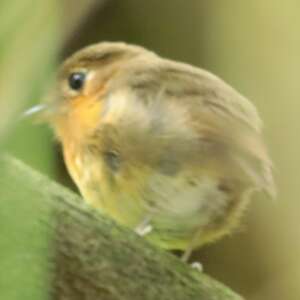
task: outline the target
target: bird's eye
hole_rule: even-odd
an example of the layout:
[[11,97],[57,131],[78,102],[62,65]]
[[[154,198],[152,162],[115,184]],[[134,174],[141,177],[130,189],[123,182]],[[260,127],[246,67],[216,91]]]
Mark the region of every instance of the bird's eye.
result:
[[71,73],[68,79],[68,83],[70,88],[73,90],[78,91],[82,89],[84,85],[86,77],[86,74],[82,72],[73,72],[75,73]]

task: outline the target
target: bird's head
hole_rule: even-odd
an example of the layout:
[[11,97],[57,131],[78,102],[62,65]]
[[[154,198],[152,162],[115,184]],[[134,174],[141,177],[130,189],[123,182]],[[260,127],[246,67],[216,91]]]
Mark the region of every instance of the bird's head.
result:
[[37,114],[40,120],[49,122],[54,128],[60,140],[71,135],[80,138],[89,130],[93,129],[99,123],[101,112],[103,108],[102,101],[107,92],[110,81],[122,68],[122,66],[130,60],[142,54],[151,52],[141,47],[115,42],[103,42],[86,47],[70,56],[61,66],[57,74],[55,83],[47,102],[33,107],[24,113],[28,115]]

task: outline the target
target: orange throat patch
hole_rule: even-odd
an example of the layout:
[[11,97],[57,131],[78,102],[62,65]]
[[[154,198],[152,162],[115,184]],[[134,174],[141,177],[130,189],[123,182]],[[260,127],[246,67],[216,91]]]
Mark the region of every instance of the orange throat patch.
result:
[[91,133],[97,128],[100,121],[100,116],[102,109],[102,105],[101,100],[96,99],[91,97],[86,97],[82,96],[77,98],[70,101],[70,103],[67,103],[68,107],[66,107],[66,113],[57,117],[54,121],[54,127],[58,138],[62,143],[65,146],[69,144],[82,144]]

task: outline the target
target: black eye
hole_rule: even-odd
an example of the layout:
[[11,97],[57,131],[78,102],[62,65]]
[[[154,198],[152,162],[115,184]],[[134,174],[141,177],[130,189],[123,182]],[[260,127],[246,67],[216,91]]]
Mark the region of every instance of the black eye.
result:
[[78,91],[79,90],[83,87],[85,81],[86,75],[85,73],[81,72],[76,72],[69,75],[68,82],[71,89],[74,90]]

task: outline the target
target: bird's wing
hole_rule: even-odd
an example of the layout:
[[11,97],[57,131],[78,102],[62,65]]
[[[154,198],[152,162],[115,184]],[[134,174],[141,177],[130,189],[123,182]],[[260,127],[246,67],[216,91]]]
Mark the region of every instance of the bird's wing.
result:
[[[170,64],[174,65],[173,76],[179,76],[176,80],[172,79],[172,82],[177,81],[176,89],[186,91],[187,96],[181,100],[188,108],[193,126],[203,140],[209,141],[218,145],[229,154],[233,162],[240,167],[257,188],[267,191],[271,196],[275,196],[275,188],[272,173],[272,163],[270,159],[264,142],[262,138],[262,123],[253,104],[223,81],[217,77],[205,71],[181,64]],[[188,90],[193,91],[189,97]],[[195,79],[191,80],[193,76],[193,71]]]
[[[166,120],[166,124],[177,124],[178,131],[182,131],[182,137],[185,133],[183,127],[187,126],[195,132],[198,139],[204,143],[214,145],[214,148],[226,154],[232,164],[232,169],[239,168],[255,187],[267,191],[270,195],[275,196],[275,188],[272,175],[272,164],[261,134],[262,123],[253,104],[223,81],[209,72],[184,64],[162,59],[158,59],[150,61],[139,62],[134,69],[131,65],[130,81],[125,82],[145,101],[152,101],[156,99],[158,103],[164,103],[167,115],[159,117],[167,119],[171,115],[170,110],[175,111],[172,122]],[[220,164],[224,156],[220,154]],[[176,114],[176,110],[181,113]]]

